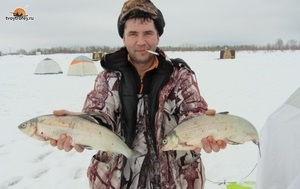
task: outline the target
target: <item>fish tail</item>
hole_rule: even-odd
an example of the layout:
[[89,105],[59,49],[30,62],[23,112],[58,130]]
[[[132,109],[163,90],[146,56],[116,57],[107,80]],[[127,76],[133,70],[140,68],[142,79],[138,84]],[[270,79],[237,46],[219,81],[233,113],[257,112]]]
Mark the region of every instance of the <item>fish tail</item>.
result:
[[132,150],[132,154],[131,159],[135,159],[139,157],[141,157],[142,154],[138,151],[136,150]]
[[124,154],[126,153],[122,154],[128,159],[136,159],[136,158],[141,156],[142,155],[139,151],[132,149],[131,149],[130,153]]
[[260,144],[258,144],[259,152],[260,157],[262,157],[261,153]]
[[252,140],[252,142],[256,144],[258,146],[259,152],[260,157],[261,157],[261,153],[260,144],[258,140]]
[[131,155],[128,157],[126,157],[126,160],[124,165],[127,166],[132,167],[134,164],[134,160],[135,162],[137,158],[142,156],[142,155],[139,151],[135,150],[131,150]]

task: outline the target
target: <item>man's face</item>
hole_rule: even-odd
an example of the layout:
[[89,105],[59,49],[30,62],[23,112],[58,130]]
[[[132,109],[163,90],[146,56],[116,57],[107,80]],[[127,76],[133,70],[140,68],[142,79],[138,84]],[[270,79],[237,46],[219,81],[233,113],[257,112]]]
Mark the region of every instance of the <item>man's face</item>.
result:
[[150,50],[155,51],[157,46],[159,42],[159,36],[152,19],[128,19],[125,24],[123,40],[124,44],[128,51],[132,59],[137,63],[146,63],[151,60],[152,60],[153,56],[153,55],[147,52],[146,50]]

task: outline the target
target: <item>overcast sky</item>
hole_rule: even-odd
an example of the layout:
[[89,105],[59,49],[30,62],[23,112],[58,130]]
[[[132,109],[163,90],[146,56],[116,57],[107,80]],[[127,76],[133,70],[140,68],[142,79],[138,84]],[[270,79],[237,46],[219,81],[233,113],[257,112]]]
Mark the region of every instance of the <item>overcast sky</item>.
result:
[[[153,0],[152,2],[162,11],[166,22],[165,32],[161,37],[160,46],[202,45],[262,45],[273,44],[279,38],[285,42],[292,39],[300,42],[300,0],[204,0]],[[117,32],[116,22],[122,6],[125,0],[49,0],[0,0],[0,51],[5,52],[14,52],[20,49],[31,50],[37,48],[41,48],[81,46],[90,46],[90,45],[115,47],[122,46],[122,41]],[[17,21],[7,20],[7,17],[12,17],[12,12],[18,7],[24,8],[29,18],[33,16],[34,20],[26,21]]]

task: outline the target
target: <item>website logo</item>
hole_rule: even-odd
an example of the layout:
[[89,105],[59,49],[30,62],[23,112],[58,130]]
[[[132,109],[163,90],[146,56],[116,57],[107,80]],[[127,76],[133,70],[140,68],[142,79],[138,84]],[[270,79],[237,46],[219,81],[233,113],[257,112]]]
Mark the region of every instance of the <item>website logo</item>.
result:
[[34,17],[30,16],[28,16],[25,10],[26,9],[24,9],[20,7],[17,8],[13,10],[15,11],[9,13],[12,13],[12,16],[7,16],[6,15],[5,20],[10,21],[29,21],[34,20]]

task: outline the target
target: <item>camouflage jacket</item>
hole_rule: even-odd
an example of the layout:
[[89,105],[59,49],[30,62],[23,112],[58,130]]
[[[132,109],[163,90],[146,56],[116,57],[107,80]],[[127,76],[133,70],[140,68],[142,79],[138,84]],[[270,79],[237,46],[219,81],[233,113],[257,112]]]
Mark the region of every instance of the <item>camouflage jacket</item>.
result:
[[194,151],[171,151],[165,152],[161,150],[160,146],[164,137],[170,130],[183,121],[192,117],[203,114],[207,109],[207,104],[200,94],[197,82],[195,81],[194,74],[183,60],[178,59],[168,60],[161,49],[156,50],[161,54],[158,56],[159,66],[152,73],[148,92],[145,94],[138,94],[137,86],[139,82],[134,75],[133,67],[127,60],[127,50],[123,48],[118,51],[107,55],[102,58],[101,63],[104,70],[97,76],[93,90],[87,96],[83,109],[84,112],[96,112],[101,115],[101,121],[109,127],[114,132],[124,139],[130,147],[140,152],[141,156],[128,160],[120,154],[104,152],[99,151],[92,159],[87,173],[90,183],[90,188],[96,189],[129,188],[203,188],[205,178],[203,165],[199,154],[194,153]]

